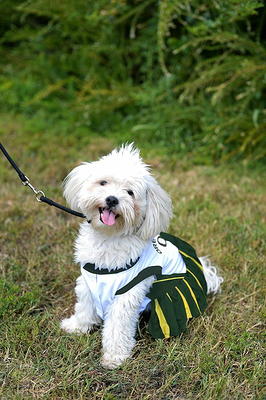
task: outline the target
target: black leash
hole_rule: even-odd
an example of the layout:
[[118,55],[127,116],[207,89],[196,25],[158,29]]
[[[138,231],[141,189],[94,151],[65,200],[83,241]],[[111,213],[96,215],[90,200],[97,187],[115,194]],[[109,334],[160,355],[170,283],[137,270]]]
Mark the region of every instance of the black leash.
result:
[[83,214],[66,207],[46,197],[43,191],[36,189],[30,182],[29,178],[22,172],[14,161],[8,153],[4,147],[0,142],[0,149],[9,162],[16,171],[19,177],[23,184],[24,185],[29,187],[34,193],[36,197],[37,201],[42,202],[60,209],[75,216],[83,218],[87,217]]

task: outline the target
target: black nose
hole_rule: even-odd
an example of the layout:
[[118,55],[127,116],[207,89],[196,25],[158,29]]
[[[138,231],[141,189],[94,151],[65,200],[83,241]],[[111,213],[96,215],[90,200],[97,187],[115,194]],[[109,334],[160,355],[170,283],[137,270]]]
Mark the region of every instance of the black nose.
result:
[[119,201],[115,196],[108,196],[105,200],[107,205],[109,208],[114,207],[117,205],[118,205]]

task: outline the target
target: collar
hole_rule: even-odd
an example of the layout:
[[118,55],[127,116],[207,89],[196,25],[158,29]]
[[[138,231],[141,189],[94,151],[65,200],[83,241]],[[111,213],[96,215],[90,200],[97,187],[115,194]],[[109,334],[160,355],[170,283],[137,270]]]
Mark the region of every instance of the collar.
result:
[[134,266],[138,262],[140,257],[139,257],[134,261],[131,260],[129,264],[126,264],[124,268],[120,268],[113,270],[109,270],[106,268],[100,269],[94,266],[96,265],[91,263],[86,263],[83,267],[85,270],[91,273],[99,275],[108,274],[113,274],[127,271],[128,270]]

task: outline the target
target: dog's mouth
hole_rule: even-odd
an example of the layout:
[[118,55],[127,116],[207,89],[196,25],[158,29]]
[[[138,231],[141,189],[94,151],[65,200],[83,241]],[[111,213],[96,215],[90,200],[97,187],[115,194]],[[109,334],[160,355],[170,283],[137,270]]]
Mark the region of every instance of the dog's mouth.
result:
[[114,213],[111,209],[106,207],[107,208],[101,208],[101,207],[99,208],[100,218],[101,222],[106,225],[111,226],[115,224],[116,222],[116,220],[119,216],[119,214]]

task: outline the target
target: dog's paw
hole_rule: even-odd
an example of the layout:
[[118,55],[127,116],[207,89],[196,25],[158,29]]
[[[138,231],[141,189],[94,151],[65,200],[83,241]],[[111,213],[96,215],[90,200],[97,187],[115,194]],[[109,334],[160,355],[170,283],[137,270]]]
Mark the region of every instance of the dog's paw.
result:
[[70,333],[74,333],[78,334],[87,333],[89,332],[90,328],[88,325],[83,323],[76,318],[75,315],[73,315],[69,318],[63,319],[60,324],[61,328],[67,332]]
[[108,354],[104,354],[101,360],[101,365],[105,368],[109,369],[113,369],[118,367],[130,356],[128,355],[118,355]]

